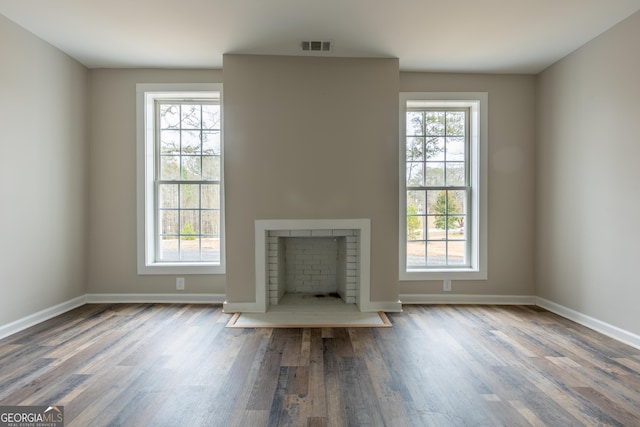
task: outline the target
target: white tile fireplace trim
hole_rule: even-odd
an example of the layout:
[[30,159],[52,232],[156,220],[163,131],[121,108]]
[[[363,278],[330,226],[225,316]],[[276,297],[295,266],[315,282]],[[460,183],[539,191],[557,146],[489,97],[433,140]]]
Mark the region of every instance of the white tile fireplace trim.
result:
[[268,232],[280,230],[358,230],[360,235],[358,240],[359,246],[360,269],[359,280],[359,285],[356,298],[358,307],[361,312],[378,311],[378,307],[373,307],[370,300],[370,261],[371,227],[370,219],[342,219],[320,220],[255,220],[255,260],[256,282],[256,301],[254,307],[249,307],[250,303],[246,303],[243,311],[266,312],[269,304],[269,290],[267,282],[268,273],[267,252],[267,242]]

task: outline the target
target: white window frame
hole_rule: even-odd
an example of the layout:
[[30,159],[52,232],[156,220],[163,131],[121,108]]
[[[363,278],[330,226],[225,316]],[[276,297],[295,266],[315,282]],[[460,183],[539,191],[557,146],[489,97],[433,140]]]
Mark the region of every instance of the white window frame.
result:
[[[225,274],[224,175],[223,160],[220,166],[220,263],[195,261],[191,262],[155,262],[155,198],[154,183],[155,153],[155,99],[181,99],[218,98],[222,106],[222,84],[209,84],[136,84],[137,119],[137,270],[139,275],[152,274],[156,275],[221,274]],[[221,157],[224,158],[224,130],[221,128]],[[223,112],[221,108],[221,123],[223,118]]]
[[[488,112],[488,92],[403,92],[400,96],[399,114],[400,166],[400,196],[399,205],[400,209],[399,240],[399,277],[400,281],[419,280],[486,280],[488,275],[487,270],[487,222]],[[407,210],[406,201],[407,197],[406,180],[406,114],[408,101],[416,101],[428,108],[470,108],[469,127],[469,175],[471,191],[468,236],[470,262],[468,267],[447,267],[407,268]]]

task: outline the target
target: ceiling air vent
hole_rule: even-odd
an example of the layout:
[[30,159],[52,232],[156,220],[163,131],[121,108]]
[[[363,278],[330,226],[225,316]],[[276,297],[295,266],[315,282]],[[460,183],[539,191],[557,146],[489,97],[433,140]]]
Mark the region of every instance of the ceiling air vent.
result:
[[302,41],[301,46],[303,51],[310,52],[329,52],[331,49],[331,41],[317,41]]

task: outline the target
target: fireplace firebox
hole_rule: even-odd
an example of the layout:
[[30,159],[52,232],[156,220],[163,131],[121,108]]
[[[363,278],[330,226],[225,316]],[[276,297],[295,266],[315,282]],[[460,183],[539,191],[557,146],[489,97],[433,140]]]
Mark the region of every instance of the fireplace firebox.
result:
[[256,311],[266,312],[269,305],[277,305],[286,293],[296,293],[316,295],[338,295],[347,304],[355,304],[360,311],[376,311],[370,307],[370,219],[335,219],[333,220],[256,220],[255,224],[256,252],[255,256],[256,270]]

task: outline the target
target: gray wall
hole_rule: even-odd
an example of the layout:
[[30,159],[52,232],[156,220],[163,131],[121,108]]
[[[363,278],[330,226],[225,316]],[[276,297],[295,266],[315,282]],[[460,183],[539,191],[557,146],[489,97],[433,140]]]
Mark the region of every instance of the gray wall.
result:
[[[397,278],[398,164],[397,108],[399,91],[485,91],[489,93],[489,281],[454,281],[452,294],[534,295],[534,194],[535,76],[399,73],[396,60],[311,58],[229,55],[225,57],[224,84],[226,130],[227,276],[187,276],[187,292],[226,292],[233,303],[254,300],[253,243],[253,219],[371,217],[379,234],[373,236],[374,291],[373,300],[394,300],[398,293],[442,293],[442,282],[399,282]],[[90,74],[90,174],[91,178],[90,213],[91,228],[88,293],[142,293],[175,292],[175,276],[137,276],[135,260],[135,160],[135,84],[161,82],[222,82],[221,71],[115,70],[92,70]],[[380,95],[384,86],[385,103],[367,98]],[[370,64],[383,64],[381,72]],[[375,131],[370,123],[380,126]]]
[[[446,295],[467,294],[503,295],[512,296],[532,296],[535,291],[534,259],[535,247],[535,95],[536,85],[534,76],[524,75],[483,75],[461,74],[411,73],[402,72],[400,76],[400,91],[408,92],[487,92],[489,105],[488,156],[488,281],[452,281],[452,291]],[[409,281],[400,283],[400,294],[433,294],[442,293],[442,281],[433,282],[415,282]]]
[[1,124],[0,149],[0,223],[3,227],[0,242],[0,326],[42,310],[84,295],[87,226],[86,209],[86,120],[87,70],[72,59],[0,15],[0,115]]
[[397,251],[398,229],[398,59],[331,58],[224,55],[225,188],[226,194],[227,269],[227,300],[234,303],[255,301],[254,224],[255,219],[309,219],[372,218],[371,275],[371,301],[394,301],[398,299],[398,262]]
[[[138,275],[136,255],[136,83],[220,83],[222,73],[218,70],[150,70],[102,69],[91,70],[89,82],[89,171],[90,191],[88,203],[89,209],[88,276],[87,293],[175,293],[175,275]],[[225,293],[224,276],[216,275],[210,276],[190,275],[186,277],[185,293]]]
[[640,334],[640,283],[635,269],[638,263],[640,235],[640,194],[638,188],[640,181],[640,61],[640,13],[637,13],[543,72],[538,81],[537,208],[537,294],[541,297],[636,334]]

